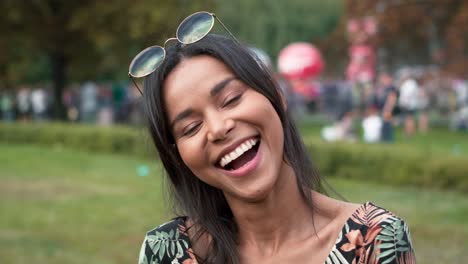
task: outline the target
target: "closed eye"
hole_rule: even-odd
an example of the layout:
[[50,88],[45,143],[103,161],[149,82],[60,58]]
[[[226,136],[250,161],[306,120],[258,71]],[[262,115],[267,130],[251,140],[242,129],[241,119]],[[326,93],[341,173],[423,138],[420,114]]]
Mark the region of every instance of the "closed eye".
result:
[[232,97],[228,99],[224,102],[222,106],[224,107],[229,106],[237,102],[241,99],[242,95],[243,94],[239,94],[237,95]]
[[196,122],[198,123],[193,123],[187,126],[184,130],[182,134],[182,136],[191,136],[195,134],[201,127],[201,122]]

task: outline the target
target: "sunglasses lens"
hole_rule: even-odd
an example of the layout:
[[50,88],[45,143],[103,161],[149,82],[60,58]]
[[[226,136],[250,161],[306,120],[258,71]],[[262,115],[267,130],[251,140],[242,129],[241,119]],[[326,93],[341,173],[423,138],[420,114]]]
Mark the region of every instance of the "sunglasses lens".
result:
[[179,26],[177,30],[176,36],[179,41],[184,44],[188,44],[193,43],[198,41],[207,35],[210,31],[214,23],[214,17],[210,13],[204,12],[200,12],[192,15],[186,18]]
[[163,62],[165,55],[165,51],[162,47],[158,46],[153,46],[147,48],[139,53],[133,60],[130,65],[129,70],[130,75],[135,78],[140,78],[146,76],[155,71],[156,68]]

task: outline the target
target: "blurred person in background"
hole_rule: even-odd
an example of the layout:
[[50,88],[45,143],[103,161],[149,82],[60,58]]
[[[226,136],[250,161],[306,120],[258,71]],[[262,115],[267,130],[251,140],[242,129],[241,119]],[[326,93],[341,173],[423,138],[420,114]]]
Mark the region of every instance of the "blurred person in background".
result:
[[[208,34],[211,27],[195,27],[209,30],[194,40],[193,30],[179,30],[193,25],[197,21],[214,21],[212,14],[199,12],[185,19],[176,32],[190,32],[180,38],[192,42],[170,46],[164,51],[165,57],[149,56],[146,49],[133,58],[129,71],[132,77],[145,77],[143,93],[151,136],[167,174],[174,205],[180,216],[147,232],[141,247],[139,263],[330,263],[337,258],[342,263],[370,263],[372,259],[384,263],[414,263],[415,259],[407,226],[403,220],[390,212],[371,203],[355,204],[334,199],[318,192],[323,181],[312,163],[298,130],[287,111],[286,101],[273,77],[271,72],[259,66],[246,47],[230,37]],[[381,239],[393,227],[398,228],[400,235],[395,239]],[[153,67],[143,67],[158,59],[162,63]]]
[[468,131],[468,106],[466,106],[456,111],[458,112],[454,113],[451,119],[451,123],[450,125],[452,130],[464,131]]
[[339,92],[339,87],[338,82],[334,80],[331,76],[327,75],[323,75],[320,87],[320,98],[319,96],[320,101],[319,106],[320,104],[320,111],[329,117],[334,120],[338,120],[338,109],[340,105],[338,104]]
[[0,109],[2,116],[2,120],[8,122],[14,121],[15,117],[14,104],[14,97],[10,90],[9,89],[5,89],[0,95]]
[[319,93],[320,87],[319,83],[312,78],[296,78],[290,80],[290,84],[295,94],[301,98],[300,100],[305,107],[308,113],[315,113],[318,109]]
[[37,88],[35,88],[31,93],[31,103],[33,116],[33,120],[37,122],[40,122],[46,119],[47,105],[47,99],[45,90],[41,87]]
[[417,97],[417,106],[416,110],[418,121],[418,131],[423,134],[427,133],[429,129],[429,105],[430,101],[428,88],[426,87],[427,81],[421,76],[420,76],[416,79],[419,86]]
[[457,130],[468,131],[468,81],[461,78],[453,80],[453,88],[455,92],[457,100],[457,109],[452,116],[451,121],[451,128]]
[[21,121],[28,121],[30,120],[31,112],[31,92],[28,86],[22,86],[19,90],[16,97],[17,106],[18,114],[18,119]]
[[115,115],[113,101],[113,93],[112,84],[104,83],[100,83],[102,84],[97,85],[98,96],[97,97],[97,118],[96,120],[98,125],[103,126],[109,126],[113,124],[115,119]]
[[440,114],[444,117],[450,117],[454,113],[456,106],[456,97],[454,93],[452,80],[447,76],[443,74],[439,71],[438,71],[433,74],[433,81],[429,82],[432,89],[434,97],[434,102],[437,109]]
[[78,121],[79,117],[79,96],[78,89],[77,85],[71,85],[65,88],[62,99],[64,105],[65,105],[67,113],[67,119],[70,121],[74,122]]
[[468,105],[468,81],[461,78],[457,79],[456,78],[453,82],[453,88],[455,91],[457,99],[457,108],[463,108]]
[[127,110],[128,108],[128,112],[127,114],[129,123],[135,125],[140,125],[144,123],[144,107],[141,94],[133,83],[129,83],[126,88],[127,90],[126,95],[127,93],[127,98],[126,100],[128,105]]
[[126,97],[125,90],[124,86],[119,82],[114,82],[111,84],[112,94],[112,100],[114,120],[115,123],[124,123],[126,120],[126,116],[125,101]]
[[356,99],[353,95],[353,89],[351,83],[347,81],[326,81],[322,87],[322,91],[323,91],[321,99],[324,104],[324,110],[333,117],[334,123],[330,126],[326,126],[321,130],[321,137],[327,141],[336,141],[345,140],[353,142],[356,140],[353,128],[353,121],[356,115],[354,106],[355,106],[354,100]]
[[403,81],[399,89],[399,97],[398,102],[399,106],[402,110],[402,114],[404,118],[404,130],[406,136],[410,136],[414,135],[416,128],[415,121],[419,105],[419,100],[420,90],[419,85],[417,81],[410,73],[405,73],[407,74],[403,77]]
[[96,123],[96,118],[98,107],[98,88],[95,83],[91,81],[86,81],[80,89],[80,117],[82,122],[89,123]]
[[366,117],[362,120],[363,134],[363,138],[364,142],[369,143],[376,143],[380,142],[382,133],[383,122],[382,119],[379,115],[378,108],[374,105],[370,105],[367,110]]
[[373,101],[382,118],[383,123],[382,124],[381,141],[386,142],[394,142],[394,133],[393,129],[394,115],[397,111],[397,104],[398,92],[393,82],[393,78],[390,74],[386,72],[381,72],[378,76],[376,88]]

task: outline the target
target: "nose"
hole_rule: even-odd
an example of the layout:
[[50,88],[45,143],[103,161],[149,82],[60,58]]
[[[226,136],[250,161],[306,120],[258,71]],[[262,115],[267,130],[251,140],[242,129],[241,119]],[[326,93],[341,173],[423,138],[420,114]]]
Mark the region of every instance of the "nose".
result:
[[232,131],[235,126],[235,124],[234,120],[230,118],[222,117],[223,116],[218,114],[216,115],[212,115],[208,118],[206,122],[208,126],[208,130],[207,137],[210,142],[215,142],[213,143],[219,142],[225,139],[228,135],[230,131]]

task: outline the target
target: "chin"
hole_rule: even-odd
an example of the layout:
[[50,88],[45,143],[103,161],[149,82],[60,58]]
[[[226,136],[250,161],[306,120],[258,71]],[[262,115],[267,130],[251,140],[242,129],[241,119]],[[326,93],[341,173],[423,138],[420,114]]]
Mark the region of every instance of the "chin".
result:
[[274,183],[272,181],[271,183],[267,183],[262,186],[258,186],[254,188],[249,186],[250,187],[245,187],[240,190],[236,191],[233,193],[229,193],[229,194],[225,192],[225,195],[229,195],[230,196],[234,199],[241,202],[254,203],[258,203],[263,201],[272,193],[274,186],[273,188]]

